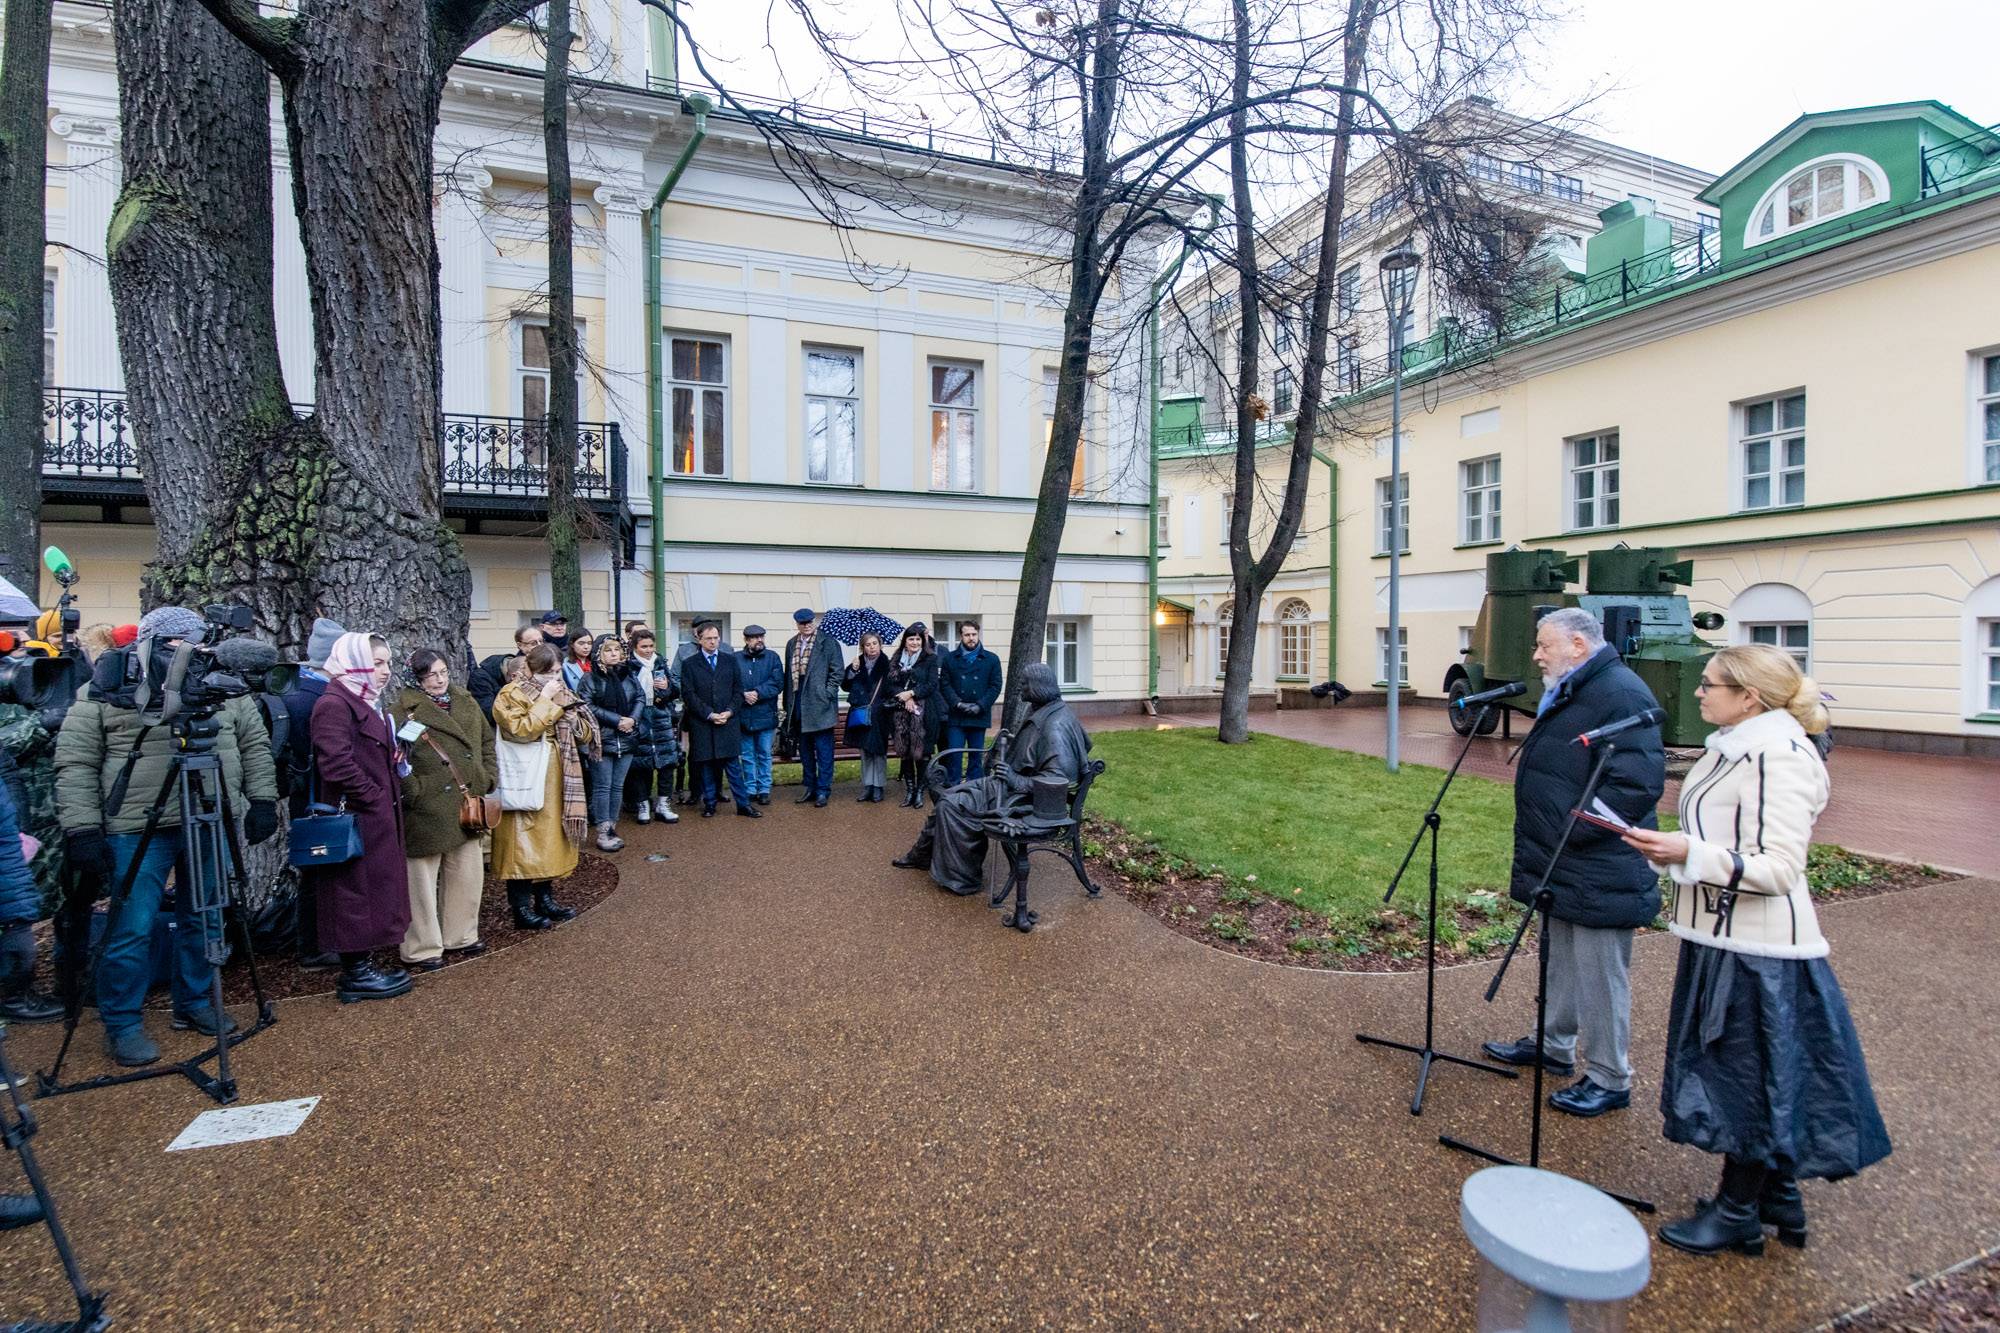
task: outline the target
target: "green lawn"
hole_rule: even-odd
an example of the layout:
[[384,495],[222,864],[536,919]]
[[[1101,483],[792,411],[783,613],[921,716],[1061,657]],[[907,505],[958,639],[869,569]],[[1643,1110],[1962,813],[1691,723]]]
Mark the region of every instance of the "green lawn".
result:
[[[1090,793],[1091,812],[1199,869],[1218,871],[1237,883],[1321,914],[1339,931],[1360,931],[1377,920],[1382,896],[1444,775],[1440,769],[1408,764],[1390,776],[1379,759],[1259,734],[1245,745],[1220,746],[1212,729],[1107,732],[1094,737],[1095,754],[1107,761],[1107,771]],[[1455,938],[1449,908],[1484,890],[1468,904],[1489,917],[1505,913],[1512,844],[1513,799],[1509,785],[1461,773],[1444,804],[1440,870],[1441,938]],[[1396,895],[1395,906],[1419,918],[1424,912],[1426,851],[1420,850]]]

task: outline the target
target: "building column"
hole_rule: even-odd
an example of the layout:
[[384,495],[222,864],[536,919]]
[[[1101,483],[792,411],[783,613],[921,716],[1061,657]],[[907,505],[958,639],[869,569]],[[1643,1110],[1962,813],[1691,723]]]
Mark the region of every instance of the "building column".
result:
[[442,401],[445,412],[494,413],[487,380],[486,358],[487,338],[495,334],[486,327],[484,259],[490,247],[481,227],[481,213],[494,179],[489,171],[470,163],[464,172],[455,175],[444,192],[436,217],[440,264],[440,349],[443,371]]
[[603,245],[600,253],[605,285],[604,377],[606,386],[605,419],[617,423],[627,451],[627,496],[635,512],[650,512],[648,471],[649,389],[646,379],[649,341],[654,331],[647,327],[644,295],[646,254],[642,220],[644,201],[637,187],[608,182],[594,190],[592,198],[603,211]]
[[68,144],[69,168],[60,174],[67,193],[65,241],[75,252],[62,264],[59,325],[65,345],[61,354],[66,377],[71,387],[122,390],[124,383],[105,256],[106,237],[119,195],[121,170],[115,121],[62,113],[51,121],[50,130]]

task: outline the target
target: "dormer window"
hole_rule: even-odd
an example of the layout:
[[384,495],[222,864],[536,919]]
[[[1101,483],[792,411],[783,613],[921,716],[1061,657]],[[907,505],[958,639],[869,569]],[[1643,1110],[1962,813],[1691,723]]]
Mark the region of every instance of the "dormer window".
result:
[[1830,155],[1806,163],[1767,192],[1753,212],[1744,245],[1753,246],[1888,200],[1888,184],[1882,169],[1868,159],[1849,155]]

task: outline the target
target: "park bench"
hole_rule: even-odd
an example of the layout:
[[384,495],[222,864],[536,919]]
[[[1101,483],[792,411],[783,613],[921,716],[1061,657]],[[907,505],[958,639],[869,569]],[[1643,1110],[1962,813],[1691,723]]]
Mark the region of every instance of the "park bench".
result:
[[[998,888],[992,887],[989,857],[988,881],[990,906],[1000,907],[1013,897],[1016,905],[1001,922],[1025,933],[1031,931],[1039,916],[1027,905],[1031,853],[1041,851],[1061,855],[1069,864],[1087,896],[1095,899],[1102,891],[1090,878],[1083,855],[1082,830],[1088,792],[1096,779],[1106,770],[1102,759],[1088,759],[1077,782],[1069,789],[1065,818],[1028,822],[991,816],[981,821],[982,831],[1001,848],[1007,864],[1007,878]],[[1004,752],[1005,732],[986,749],[962,747],[941,751],[930,760],[926,772],[926,785],[934,802],[942,793],[943,759],[954,754],[983,753],[988,769]]]

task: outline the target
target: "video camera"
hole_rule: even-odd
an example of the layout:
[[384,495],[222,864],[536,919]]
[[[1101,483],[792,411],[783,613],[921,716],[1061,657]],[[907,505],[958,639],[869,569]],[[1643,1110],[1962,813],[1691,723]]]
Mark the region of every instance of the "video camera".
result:
[[151,662],[143,664],[151,690],[142,690],[141,712],[146,711],[151,698],[159,702],[159,720],[170,722],[182,717],[206,719],[228,700],[249,696],[264,686],[266,672],[277,663],[275,650],[257,641],[231,638],[250,630],[255,620],[249,607],[212,605],[203,608],[205,626],[199,639],[183,641],[178,648],[156,648]]

